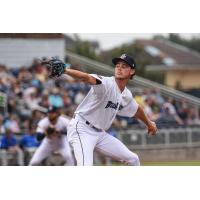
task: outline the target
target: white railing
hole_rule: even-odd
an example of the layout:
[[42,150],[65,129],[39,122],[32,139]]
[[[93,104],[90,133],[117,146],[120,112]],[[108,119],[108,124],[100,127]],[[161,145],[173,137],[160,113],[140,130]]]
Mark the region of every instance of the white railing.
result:
[[200,147],[200,125],[199,127],[175,128],[163,128],[159,130],[156,136],[150,136],[148,135],[146,130],[142,129],[121,130],[118,132],[120,140],[122,140],[125,144],[131,148],[137,148],[141,149],[152,148],[158,149],[156,148],[169,148],[188,147],[192,147],[196,146]]

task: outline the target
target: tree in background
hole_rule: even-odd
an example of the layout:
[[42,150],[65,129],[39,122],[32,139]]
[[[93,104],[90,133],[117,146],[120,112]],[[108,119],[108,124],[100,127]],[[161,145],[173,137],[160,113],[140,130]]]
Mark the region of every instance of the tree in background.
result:
[[75,35],[74,44],[72,48],[70,50],[75,53],[79,55],[80,55],[90,58],[90,59],[99,60],[99,43],[96,41],[91,41],[81,40],[79,36],[76,33]]
[[173,42],[189,48],[196,51],[200,52],[200,34],[198,35],[193,36],[191,39],[188,39],[181,37],[181,35],[177,33],[171,33],[167,36],[165,36],[158,34],[153,37],[153,39],[166,39]]
[[193,37],[190,39],[186,39],[182,38],[179,34],[172,33],[170,34],[169,35],[168,39],[173,42],[187,47],[196,51],[200,52],[200,35],[199,37],[195,36],[197,37]]

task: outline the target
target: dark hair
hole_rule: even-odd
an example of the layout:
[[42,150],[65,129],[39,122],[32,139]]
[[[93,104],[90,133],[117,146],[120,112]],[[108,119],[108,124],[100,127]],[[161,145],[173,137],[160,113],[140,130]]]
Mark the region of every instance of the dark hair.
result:
[[[132,80],[136,73],[136,72],[133,73],[135,74],[131,75],[130,79]],[[135,70],[135,68],[131,68],[134,69]]]

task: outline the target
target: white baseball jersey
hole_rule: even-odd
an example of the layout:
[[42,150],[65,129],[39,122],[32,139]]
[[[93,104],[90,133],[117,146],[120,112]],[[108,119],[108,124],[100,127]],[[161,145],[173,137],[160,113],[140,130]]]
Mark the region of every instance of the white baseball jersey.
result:
[[[70,119],[66,117],[63,116],[59,116],[55,125],[53,126],[59,131],[66,131],[67,133],[67,127],[69,123]],[[51,123],[48,118],[49,117],[45,117],[45,118],[41,120],[38,124],[38,128],[37,126],[36,132],[39,132],[44,133]]]
[[[67,136],[63,134],[62,133],[59,137],[55,137],[51,138],[46,137],[43,139],[41,144],[38,149],[37,149],[30,162],[29,165],[37,165],[41,163],[43,159],[47,158],[53,151],[57,151],[61,153],[66,162],[66,165],[74,165],[73,155],[72,154],[71,149],[67,140]],[[54,124],[55,129],[56,129],[59,131],[67,132],[67,128],[70,120],[69,118],[63,116],[59,116],[55,125]],[[36,132],[44,133],[51,123],[48,118],[49,117],[46,117],[40,121],[36,130]]]
[[126,87],[123,92],[121,92],[116,82],[114,77],[107,77],[90,74],[95,78],[100,80],[102,83],[98,85],[92,85],[91,89],[85,98],[75,111],[75,114],[82,116],[85,120],[89,121],[92,125],[99,129],[106,130],[110,127],[117,114],[118,115],[128,117],[133,117],[137,111],[138,105],[131,93]]

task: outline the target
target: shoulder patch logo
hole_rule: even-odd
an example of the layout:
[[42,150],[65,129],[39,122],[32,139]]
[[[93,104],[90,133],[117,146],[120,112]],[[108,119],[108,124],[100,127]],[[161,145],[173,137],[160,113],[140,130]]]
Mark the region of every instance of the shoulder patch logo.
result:
[[99,75],[96,75],[101,79],[103,79],[103,77]]

